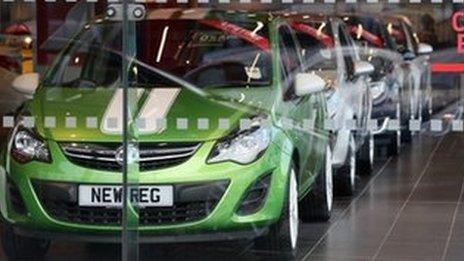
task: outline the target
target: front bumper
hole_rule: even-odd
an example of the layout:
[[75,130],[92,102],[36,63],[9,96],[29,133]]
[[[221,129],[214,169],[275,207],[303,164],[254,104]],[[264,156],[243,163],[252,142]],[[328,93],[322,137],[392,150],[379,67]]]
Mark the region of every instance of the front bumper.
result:
[[[251,231],[251,233],[259,232],[277,221],[281,215],[290,159],[291,144],[283,139],[274,146],[271,146],[259,160],[247,165],[242,165],[229,162],[214,164],[204,164],[215,142],[207,142],[203,144],[194,157],[179,166],[155,171],[138,173],[138,184],[168,184],[177,185],[201,183],[227,182],[227,187],[215,206],[206,217],[196,221],[162,225],[146,225],[140,224],[137,229],[142,237],[151,238],[150,241],[174,239],[181,235],[194,240],[200,235],[223,234],[226,240],[229,236],[225,234]],[[3,218],[17,229],[23,231],[41,231],[46,234],[59,236],[61,234],[67,235],[71,238],[83,234],[92,238],[119,237],[122,229],[122,224],[90,224],[64,221],[57,218],[49,212],[41,200],[34,185],[37,181],[45,183],[89,184],[122,184],[122,173],[93,170],[77,166],[67,160],[56,143],[50,142],[49,146],[53,157],[53,164],[34,162],[22,165],[17,163],[10,159],[10,167],[3,172],[0,178],[1,192],[0,207]],[[247,215],[238,215],[237,211],[248,189],[261,177],[268,174],[272,176],[265,201],[257,212]],[[26,213],[15,211],[7,195],[7,178],[15,184],[24,202]],[[128,211],[134,220],[139,217],[133,211]]]
[[[235,240],[250,240],[259,237],[268,233],[268,227],[244,231],[220,232],[195,234],[173,234],[163,235],[157,234],[153,235],[147,234],[138,235],[138,243],[175,243],[198,242],[230,241]],[[65,241],[74,241],[100,243],[122,243],[122,235],[113,233],[109,234],[97,234],[99,235],[84,233],[71,233],[55,232],[25,229],[20,227],[14,227],[15,233],[26,237]]]

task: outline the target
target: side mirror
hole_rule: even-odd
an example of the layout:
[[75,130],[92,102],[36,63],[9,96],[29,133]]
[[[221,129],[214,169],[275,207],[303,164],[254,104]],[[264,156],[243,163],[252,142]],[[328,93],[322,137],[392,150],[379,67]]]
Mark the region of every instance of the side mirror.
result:
[[418,48],[418,54],[420,55],[424,55],[429,54],[433,52],[433,47],[431,45],[424,43],[419,43]]
[[356,61],[354,65],[354,75],[356,76],[369,75],[373,73],[375,69],[373,65],[371,63],[364,61]]
[[326,81],[322,78],[314,73],[298,73],[295,77],[295,94],[300,97],[323,91],[325,89],[326,85]]
[[29,96],[32,96],[35,92],[39,84],[39,74],[37,73],[28,73],[19,76],[14,79],[12,83],[12,88],[18,92]]
[[417,57],[415,53],[411,51],[406,51],[401,55],[403,55],[403,59],[406,61],[410,61],[415,59]]

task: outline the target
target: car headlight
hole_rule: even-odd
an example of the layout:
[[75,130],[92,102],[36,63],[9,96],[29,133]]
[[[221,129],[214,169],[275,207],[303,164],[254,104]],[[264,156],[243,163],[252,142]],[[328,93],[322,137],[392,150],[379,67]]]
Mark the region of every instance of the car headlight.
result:
[[45,141],[36,136],[33,132],[27,129],[19,129],[15,134],[12,141],[11,156],[17,161],[21,163],[26,163],[35,160],[43,162],[50,163],[51,161],[49,150],[47,145]]
[[214,163],[227,161],[231,161],[243,164],[247,164],[252,162],[259,158],[268,147],[271,140],[272,130],[270,125],[265,118],[259,117],[255,117],[251,122],[250,128],[236,132],[221,140],[216,144],[207,162],[210,163]]
[[382,81],[378,82],[371,83],[371,91],[372,97],[374,100],[378,99],[385,93],[386,89],[385,83]]

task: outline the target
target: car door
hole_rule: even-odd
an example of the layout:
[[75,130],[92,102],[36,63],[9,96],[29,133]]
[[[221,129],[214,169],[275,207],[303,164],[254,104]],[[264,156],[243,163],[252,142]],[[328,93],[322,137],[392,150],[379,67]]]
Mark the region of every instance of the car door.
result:
[[398,45],[400,53],[402,53],[404,59],[405,81],[404,79],[405,88],[409,94],[409,113],[411,119],[415,119],[419,118],[419,114],[421,101],[421,67],[420,62],[418,62],[416,51],[417,47],[416,41],[413,34],[412,29],[407,23],[401,20],[396,27],[402,32],[403,39],[397,40]]
[[367,126],[368,120],[370,119],[372,103],[369,88],[367,76],[354,76],[354,67],[356,63],[360,61],[360,56],[353,40],[349,34],[344,24],[340,24],[338,27],[339,33],[339,38],[342,49],[344,65],[346,70],[345,85],[349,90],[351,101],[351,106],[353,107],[354,117],[357,129],[356,135],[360,142],[366,136],[368,131]]
[[431,76],[429,60],[428,55],[421,55],[418,53],[419,45],[419,40],[417,35],[410,24],[404,21],[403,20],[402,24],[407,35],[408,40],[410,48],[414,53],[414,58],[411,62],[413,65],[411,70],[414,75],[415,86],[417,103],[417,110],[420,119],[423,108],[427,107],[431,107]]
[[294,85],[294,79],[296,74],[302,72],[301,48],[297,42],[293,31],[288,25],[284,24],[278,27],[279,54],[281,70],[280,71],[280,77],[283,99],[283,108],[282,112],[286,113],[286,121],[293,121],[293,127],[289,128],[284,125],[287,133],[295,147],[297,148],[300,160],[299,161],[300,174],[298,178],[300,196],[303,196],[309,189],[312,183],[314,176],[323,165],[323,159],[325,155],[325,145],[327,141],[323,135],[323,114],[324,109],[321,103],[321,94],[315,94],[302,97],[295,96]]

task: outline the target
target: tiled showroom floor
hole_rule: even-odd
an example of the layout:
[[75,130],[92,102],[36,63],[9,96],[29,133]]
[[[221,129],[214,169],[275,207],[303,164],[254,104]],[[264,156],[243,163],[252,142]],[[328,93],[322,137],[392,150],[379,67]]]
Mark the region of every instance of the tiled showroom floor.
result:
[[[439,136],[424,133],[416,136],[411,144],[405,147],[400,156],[378,160],[372,177],[359,177],[359,189],[353,198],[338,198],[335,203],[335,208],[330,222],[324,223],[302,224],[298,260],[464,260],[464,207],[463,203],[464,165],[464,133],[455,133]],[[253,259],[272,260],[282,260],[288,258],[277,253],[266,253],[254,251],[252,245],[247,242],[231,243],[160,245],[143,245],[140,251],[141,260],[249,260]],[[46,260],[119,260],[120,245],[113,245],[54,242]],[[11,106],[17,105],[4,82],[0,87],[0,105],[1,113],[6,113]],[[5,258],[0,249],[0,261]]]

